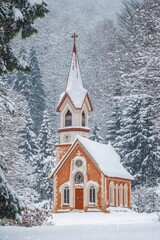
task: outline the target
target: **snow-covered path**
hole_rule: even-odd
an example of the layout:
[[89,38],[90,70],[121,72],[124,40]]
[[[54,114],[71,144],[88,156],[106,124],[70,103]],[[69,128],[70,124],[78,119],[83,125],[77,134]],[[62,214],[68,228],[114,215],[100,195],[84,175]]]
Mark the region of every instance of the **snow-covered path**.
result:
[[[160,240],[160,222],[155,221],[156,219],[156,214],[140,214],[132,212],[114,212],[110,214],[98,213],[79,213],[73,213],[53,214],[53,218],[48,220],[42,227],[34,227],[30,228],[18,227],[0,227],[0,240]],[[52,224],[51,226],[47,226],[48,224]]]

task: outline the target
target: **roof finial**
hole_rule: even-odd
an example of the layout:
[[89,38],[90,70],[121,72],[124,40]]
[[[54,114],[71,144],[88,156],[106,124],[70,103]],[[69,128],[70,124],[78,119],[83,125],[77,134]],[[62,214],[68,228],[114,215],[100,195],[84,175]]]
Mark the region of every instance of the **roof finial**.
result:
[[75,40],[74,41],[73,51],[76,55],[76,38],[79,36],[74,33],[71,37]]
[[78,35],[75,33],[70,37],[74,38],[74,45],[76,41],[76,38],[78,38]]

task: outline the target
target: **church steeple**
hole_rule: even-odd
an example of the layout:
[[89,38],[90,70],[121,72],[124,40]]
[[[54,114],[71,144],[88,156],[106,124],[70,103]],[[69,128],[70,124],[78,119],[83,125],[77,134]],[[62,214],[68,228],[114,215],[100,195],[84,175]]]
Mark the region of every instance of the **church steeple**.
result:
[[[74,42],[72,55],[70,67],[68,78],[67,84],[66,87],[66,91],[71,90],[73,88],[80,89],[82,88],[83,90],[83,86],[81,76],[80,69],[79,65],[77,52],[76,45],[76,38],[78,37],[74,32],[74,35],[72,35],[72,38],[74,38]],[[86,89],[85,92],[86,94]]]
[[[88,97],[87,91],[83,86],[81,75],[78,58],[76,44],[76,38],[78,37],[74,32],[74,35],[72,35],[73,40],[74,38],[74,43],[73,48],[72,55],[69,72],[66,87],[65,92],[61,95],[59,103],[57,109],[58,112],[60,107],[66,95],[68,95],[73,104],[75,108],[81,108],[83,103],[86,96],[87,95]],[[92,109],[92,106],[91,107]]]
[[73,142],[77,135],[82,135],[80,136],[88,137],[88,134],[90,130],[88,127],[88,111],[93,111],[89,96],[86,89],[83,86],[80,69],[78,59],[76,44],[76,38],[78,37],[75,33],[72,37],[74,41],[72,55],[67,82],[65,90],[66,91],[61,94],[60,100],[57,107],[57,111],[60,112],[60,127],[58,130],[60,136],[59,145],[67,143],[71,144]]

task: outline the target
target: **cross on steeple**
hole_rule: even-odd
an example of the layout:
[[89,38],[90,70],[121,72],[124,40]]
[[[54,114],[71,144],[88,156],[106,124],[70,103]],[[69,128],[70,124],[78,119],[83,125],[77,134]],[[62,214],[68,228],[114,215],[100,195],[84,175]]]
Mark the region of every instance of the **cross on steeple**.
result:
[[74,39],[74,44],[76,42],[76,38],[78,38],[78,35],[74,33],[71,37]]

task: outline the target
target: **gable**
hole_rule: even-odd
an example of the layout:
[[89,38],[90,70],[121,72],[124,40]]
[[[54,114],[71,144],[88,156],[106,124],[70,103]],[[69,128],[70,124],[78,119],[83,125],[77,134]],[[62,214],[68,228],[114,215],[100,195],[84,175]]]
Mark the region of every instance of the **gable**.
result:
[[88,165],[88,161],[90,163],[90,167],[98,174],[98,171],[101,175],[102,171],[99,168],[97,164],[85,150],[81,144],[77,141],[76,142],[72,144],[72,145],[67,152],[63,158],[57,166],[54,171],[51,177],[53,177],[53,175],[58,175],[62,170],[66,173],[67,175],[66,171],[63,170],[65,169],[67,169],[67,172],[70,168],[71,162],[77,155],[78,157],[78,153],[80,153],[80,158],[81,156],[84,157],[86,160]]
[[[93,108],[88,94],[86,90],[85,91],[81,96],[82,97],[77,98],[77,96],[75,93],[75,97],[71,97],[73,96],[71,95],[67,92],[65,92],[61,94],[59,102],[57,108],[57,112],[60,112],[63,108],[66,103],[67,102],[75,108],[77,109],[81,109],[84,104],[84,102],[86,106],[89,111],[93,111]],[[77,93],[80,94],[80,93],[81,92]]]

